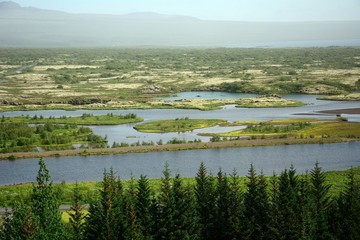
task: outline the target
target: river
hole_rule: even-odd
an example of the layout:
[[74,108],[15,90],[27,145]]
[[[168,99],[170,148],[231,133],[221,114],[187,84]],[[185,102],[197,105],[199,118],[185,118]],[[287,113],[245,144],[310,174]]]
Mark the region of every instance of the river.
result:
[[[102,156],[47,158],[46,161],[54,181],[64,181],[68,182],[81,181],[96,181],[101,179],[103,169],[113,167],[120,177],[126,179],[132,174],[137,178],[141,173],[153,178],[161,177],[164,164],[168,162],[173,173],[179,172],[183,177],[194,177],[202,160],[214,174],[220,167],[229,174],[235,167],[240,175],[246,175],[251,162],[259,170],[263,170],[265,174],[271,175],[273,171],[279,172],[285,168],[289,168],[292,163],[299,172],[311,169],[316,161],[320,162],[321,166],[326,170],[342,169],[360,165],[360,142],[347,143],[284,146],[262,147],[196,150],[173,152],[137,153],[129,154]],[[120,114],[134,113],[148,121],[186,117],[193,118],[221,118],[229,121],[250,120],[264,121],[273,119],[302,118],[312,118],[316,117],[329,118],[335,118],[335,115],[293,115],[301,113],[312,114],[317,111],[334,109],[355,108],[359,106],[358,102],[329,101],[315,100],[319,96],[305,95],[285,95],[286,98],[303,101],[306,105],[301,107],[289,108],[274,108],[256,109],[236,108],[232,105],[225,106],[221,109],[212,111],[169,109],[134,110],[89,110],[67,111],[60,110],[38,111],[18,111],[1,113],[0,116],[41,115],[45,117],[53,116],[57,117],[64,116],[80,116],[84,113],[90,113],[94,115],[101,115],[109,113]],[[114,126],[90,126],[96,134],[107,136],[110,145],[113,141],[120,142],[157,141],[161,140],[165,142],[174,137],[181,139],[191,140],[201,138],[204,142],[209,140],[205,137],[198,137],[197,132],[214,132],[234,130],[239,127],[226,128],[216,127],[181,133],[167,133],[163,134],[139,133],[133,129],[133,124]],[[26,159],[13,161],[0,161],[0,185],[13,184],[34,181],[38,167],[37,163],[38,159]],[[220,98],[222,93],[190,92],[192,93],[182,93],[177,96],[171,96],[168,100],[196,98]],[[360,121],[360,115],[346,115],[350,121]],[[244,97],[249,95],[233,94],[225,94],[226,98],[235,97]]]
[[[172,109],[128,110],[89,110],[67,111],[62,110],[34,111],[17,111],[0,113],[0,116],[41,115],[45,117],[54,116],[54,117],[67,116],[80,116],[85,113],[96,115],[103,115],[108,113],[121,114],[135,113],[139,117],[143,118],[145,122],[157,120],[181,118],[186,117],[199,119],[200,118],[210,119],[211,118],[218,118],[227,120],[231,122],[236,121],[256,120],[261,121],[265,121],[275,119],[302,118],[309,118],[320,117],[315,115],[293,115],[301,113],[312,114],[318,111],[325,110],[349,108],[355,108],[359,106],[359,102],[353,101],[348,102],[340,101],[325,101],[315,99],[320,96],[313,95],[296,94],[292,95],[284,95],[285,98],[298,100],[307,104],[301,107],[283,108],[237,108],[233,105],[228,105],[218,110],[210,111]],[[212,132],[223,132],[235,130],[242,127],[232,128],[214,127],[205,129],[195,130],[191,132],[169,133],[140,133],[133,129],[134,124],[124,124],[126,125],[106,126],[89,126],[93,129],[94,133],[107,138],[110,146],[115,142],[122,143],[120,142],[134,143],[143,141],[148,142],[152,141],[155,143],[161,140],[165,143],[174,138],[182,140],[192,141],[196,139],[200,139],[204,142],[209,141],[209,137],[198,136],[197,133]],[[204,99],[229,98],[240,98],[254,96],[254,94],[229,93],[213,92],[186,92],[163,99],[171,101],[179,99],[185,99],[200,98]],[[348,117],[350,121],[360,121],[360,114],[355,115],[342,115]],[[335,115],[321,115],[322,118],[335,118]]]
[[[245,176],[252,162],[258,171],[263,171],[265,175],[272,175],[274,172],[279,173],[285,168],[289,168],[292,164],[298,173],[302,173],[313,168],[315,162],[318,161],[324,170],[335,170],[344,169],[360,165],[360,142],[351,142],[349,143],[321,144],[277,146],[233,148],[198,150],[194,150],[171,152],[137,153],[117,155],[95,156],[79,156],[54,158],[46,158],[45,161],[52,177],[55,182],[96,181],[101,180],[104,168],[108,169],[112,167],[121,179],[129,179],[131,175],[137,178],[142,174],[146,175],[150,178],[158,178],[162,177],[162,172],[167,161],[173,174],[180,173],[182,177],[194,177],[198,169],[201,162],[204,162],[209,172],[216,174],[219,168],[228,173],[236,169],[239,175]],[[4,185],[35,181],[38,168],[38,159],[24,159],[13,161],[0,161],[0,185]]]

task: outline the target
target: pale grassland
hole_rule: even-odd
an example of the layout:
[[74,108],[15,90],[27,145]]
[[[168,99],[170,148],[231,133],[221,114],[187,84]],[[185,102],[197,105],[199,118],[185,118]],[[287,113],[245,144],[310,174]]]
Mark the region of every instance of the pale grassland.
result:
[[326,100],[345,101],[360,101],[360,93],[352,93],[350,94],[343,95],[327,96],[320,98]]
[[43,65],[41,66],[36,66],[32,69],[35,71],[45,71],[51,69],[57,70],[62,69],[73,69],[90,68],[95,69],[100,67],[101,66],[85,65],[47,65]]
[[[178,103],[160,102],[153,99],[183,91],[217,91],[271,94],[305,93],[310,94],[348,94],[359,90],[360,69],[357,64],[360,53],[360,48],[322,48],[317,49],[158,49],[76,49],[54,49],[48,50],[39,49],[28,51],[21,49],[0,49],[0,70],[5,75],[1,78],[0,93],[0,98],[9,102],[13,109],[32,106],[40,102],[46,105],[39,105],[38,108],[45,108],[47,104],[68,102],[74,99],[87,100],[95,96],[101,99],[111,100],[105,107],[111,108],[116,106],[132,108],[180,108],[213,109],[223,104],[234,104],[232,100],[220,102],[203,101],[199,102],[190,101]],[[11,71],[22,66],[32,66],[18,74]],[[272,107],[267,101],[259,101],[265,107]],[[10,108],[4,104],[0,106],[0,111]],[[91,108],[95,105],[83,105],[82,108]],[[66,108],[71,109],[76,107],[69,104]],[[59,108],[65,107],[60,104]]]

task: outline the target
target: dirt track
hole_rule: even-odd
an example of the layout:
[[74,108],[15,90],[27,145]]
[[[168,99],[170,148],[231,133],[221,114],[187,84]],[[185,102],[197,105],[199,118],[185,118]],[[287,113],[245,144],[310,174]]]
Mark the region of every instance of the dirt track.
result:
[[291,138],[287,139],[266,139],[244,140],[232,141],[199,143],[177,144],[172,144],[149,146],[126,147],[116,148],[87,149],[68,150],[58,151],[34,152],[26,152],[12,153],[0,154],[0,159],[4,160],[13,155],[17,159],[26,158],[55,157],[85,155],[83,156],[92,155],[108,155],[115,154],[138,153],[149,152],[174,151],[200,149],[219,148],[242,147],[265,146],[283,145],[304,144],[329,143],[355,141],[354,139],[342,138],[324,138],[302,139],[296,139]]

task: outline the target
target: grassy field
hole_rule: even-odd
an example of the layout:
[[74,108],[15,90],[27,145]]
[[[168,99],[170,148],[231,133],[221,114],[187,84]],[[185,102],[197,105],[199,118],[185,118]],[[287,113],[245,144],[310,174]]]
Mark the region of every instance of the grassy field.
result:
[[[10,206],[15,201],[20,199],[27,201],[32,189],[32,184],[19,184],[21,185],[0,186],[0,207],[6,207]],[[348,170],[341,171],[332,171],[326,172],[326,182],[332,185],[330,190],[332,194],[337,195],[344,187],[346,183],[347,179]],[[101,182],[80,182],[78,184],[80,191],[84,198],[84,202],[90,203],[92,199],[98,197],[101,186]],[[73,183],[64,183],[54,184],[55,191],[59,199],[61,204],[71,204],[72,195],[75,184]],[[161,185],[161,179],[149,179],[149,181],[152,191],[159,192]],[[195,183],[195,178],[183,178],[184,184],[187,185],[194,186],[196,182]],[[244,176],[240,176],[239,182],[242,189],[245,189],[245,185],[248,179]],[[353,168],[356,180],[360,180],[360,167]],[[129,185],[131,180],[122,180],[125,190]],[[267,180],[270,181],[270,177],[267,177]]]
[[304,105],[305,104],[301,102],[296,100],[291,100],[282,98],[278,96],[273,96],[269,95],[271,96],[264,96],[253,98],[245,98],[241,99],[236,102],[236,107],[247,108],[267,108],[286,107],[299,107]]
[[162,120],[145,123],[139,124],[134,126],[134,127],[137,131],[144,132],[162,133],[169,132],[180,132],[191,131],[195,129],[210,127],[218,125],[227,123],[228,122],[224,120],[214,119],[199,119],[179,118],[181,119],[169,120]]
[[[210,110],[227,103],[226,100],[219,101],[209,100],[197,101],[170,102],[159,100],[160,97],[184,91],[217,91],[268,94],[285,94],[292,93],[345,95],[360,90],[360,48],[352,47],[332,47],[328,48],[264,49],[133,49],[31,49],[0,48],[0,111],[44,109],[103,109],[192,108],[204,110]],[[30,66],[22,71],[17,71],[21,66]],[[353,100],[352,98],[342,100]]]
[[7,123],[16,123],[37,124],[43,124],[47,123],[58,124],[65,124],[88,125],[117,125],[131,123],[140,122],[144,119],[138,118],[135,114],[119,115],[111,114],[96,116],[91,115],[93,114],[84,114],[79,117],[67,117],[65,116],[57,118],[53,117],[45,118],[43,116],[39,116],[35,115],[34,117],[25,116],[11,117],[2,117],[0,122]]
[[343,121],[343,119],[328,121],[330,120],[312,119],[290,119],[286,120],[274,120],[266,122],[238,122],[237,125],[247,125],[247,128],[231,132],[212,134],[208,134],[204,133],[203,135],[222,137],[241,137],[248,136],[246,137],[277,138],[360,138],[360,123]]

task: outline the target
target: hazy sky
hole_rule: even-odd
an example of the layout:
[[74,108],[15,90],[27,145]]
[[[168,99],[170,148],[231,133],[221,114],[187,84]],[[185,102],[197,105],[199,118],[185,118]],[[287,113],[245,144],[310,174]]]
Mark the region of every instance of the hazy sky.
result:
[[123,14],[135,12],[154,12],[166,14],[188,15],[202,19],[227,20],[248,21],[295,21],[350,20],[360,20],[360,0],[13,0],[25,7],[30,6],[47,9],[58,10],[74,13],[94,13],[117,14]]

